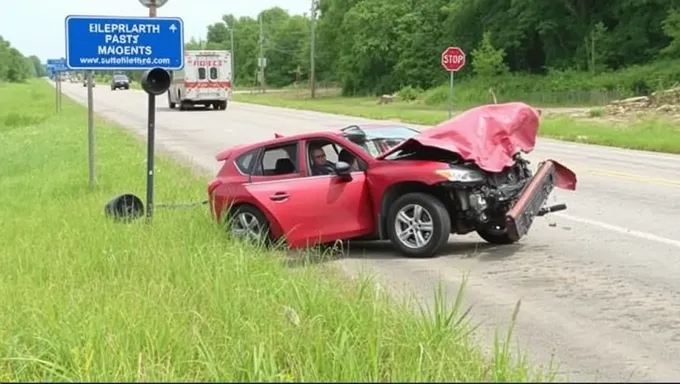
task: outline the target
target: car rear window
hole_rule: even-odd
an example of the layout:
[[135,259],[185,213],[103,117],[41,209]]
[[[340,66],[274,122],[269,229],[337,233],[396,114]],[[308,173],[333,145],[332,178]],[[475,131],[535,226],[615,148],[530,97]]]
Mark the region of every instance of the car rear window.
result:
[[257,154],[258,150],[253,150],[242,155],[235,159],[234,163],[238,170],[242,173],[247,175],[251,174],[251,168],[252,162],[254,158]]

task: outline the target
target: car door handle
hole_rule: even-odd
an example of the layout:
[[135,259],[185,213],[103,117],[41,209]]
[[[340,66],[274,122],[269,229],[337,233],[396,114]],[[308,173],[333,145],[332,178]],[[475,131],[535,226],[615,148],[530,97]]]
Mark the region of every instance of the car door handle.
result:
[[285,200],[289,198],[289,196],[287,193],[283,192],[278,192],[273,195],[269,196],[272,201],[281,201]]

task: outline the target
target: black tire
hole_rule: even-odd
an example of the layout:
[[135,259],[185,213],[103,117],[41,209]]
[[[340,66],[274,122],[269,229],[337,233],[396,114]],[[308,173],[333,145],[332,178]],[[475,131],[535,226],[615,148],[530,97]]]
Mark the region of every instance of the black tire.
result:
[[491,244],[500,245],[506,245],[511,244],[517,242],[511,239],[504,224],[496,222],[488,225],[487,227],[481,228],[476,231],[479,236],[486,241]]
[[168,105],[170,109],[174,109],[176,106],[176,104],[175,103],[171,101],[171,97],[169,93],[168,94]]
[[226,101],[221,101],[218,103],[219,109],[224,110],[226,110],[227,106],[227,101],[225,100]]
[[[421,258],[434,257],[443,245],[447,243],[451,230],[450,215],[441,201],[432,195],[424,193],[409,193],[400,197],[393,202],[387,214],[387,231],[388,237],[395,248],[403,255],[407,257]],[[410,247],[403,243],[397,236],[396,228],[397,215],[401,209],[412,204],[416,204],[423,208],[431,218],[433,226],[432,231],[425,245],[421,247]]]
[[270,228],[270,224],[264,214],[258,209],[251,205],[245,204],[237,207],[232,210],[225,216],[225,220],[223,221],[226,230],[230,231],[232,236],[238,236],[231,232],[231,226],[234,225],[234,221],[239,220],[239,216],[243,214],[247,215],[251,218],[257,219],[258,231],[265,246],[271,244],[272,238]]

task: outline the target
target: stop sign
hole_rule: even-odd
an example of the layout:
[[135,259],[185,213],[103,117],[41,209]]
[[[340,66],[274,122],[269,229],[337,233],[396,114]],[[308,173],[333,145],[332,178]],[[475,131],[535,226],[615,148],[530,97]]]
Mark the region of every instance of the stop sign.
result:
[[441,64],[447,71],[452,72],[456,72],[463,68],[465,64],[466,60],[465,54],[461,48],[457,47],[449,47],[442,52],[441,59]]

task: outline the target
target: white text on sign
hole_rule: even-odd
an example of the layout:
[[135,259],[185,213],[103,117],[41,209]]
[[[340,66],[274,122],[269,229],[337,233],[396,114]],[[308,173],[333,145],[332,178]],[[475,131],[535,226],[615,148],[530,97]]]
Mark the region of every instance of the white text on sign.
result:
[[455,64],[459,64],[464,62],[465,58],[463,55],[445,55],[443,59],[444,64],[450,64],[448,63]]
[[143,24],[103,23],[105,24],[93,23],[89,23],[89,33],[99,33],[105,35],[104,41],[106,45],[99,45],[97,51],[99,55],[121,55],[132,56],[145,55],[149,56],[152,55],[152,47],[148,46],[138,45],[139,41],[139,35],[144,34],[160,34],[161,30],[160,26],[155,24]]

